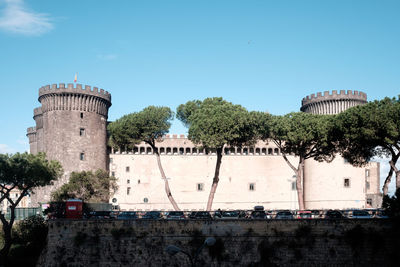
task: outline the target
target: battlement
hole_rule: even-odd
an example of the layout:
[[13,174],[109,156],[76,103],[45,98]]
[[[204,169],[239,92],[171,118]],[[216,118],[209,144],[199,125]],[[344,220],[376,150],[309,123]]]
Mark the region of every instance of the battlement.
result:
[[38,116],[43,114],[42,109],[42,107],[37,107],[39,108],[35,108],[34,111],[34,117]]
[[76,84],[75,88],[73,83],[69,83],[67,85],[67,86],[63,83],[58,83],[60,84],[55,84],[43,86],[39,89],[39,99],[44,95],[56,93],[55,94],[65,93],[78,94],[83,94],[87,95],[96,96],[104,99],[111,103],[111,94],[103,89],[99,89],[98,87],[92,87],[88,85],[82,86],[82,84]]
[[316,94],[312,94],[303,98],[302,101],[302,106],[308,105],[308,104],[322,101],[331,100],[358,100],[363,102],[367,102],[367,95],[363,92],[355,90],[356,91],[348,90],[341,90],[338,94],[337,90],[333,90],[331,93],[328,91],[324,91],[324,93],[319,92],[315,95]]
[[167,134],[163,136],[163,139],[188,139],[186,138],[188,137],[183,134],[178,135],[176,134]]
[[36,134],[36,127],[31,127],[27,128],[27,135],[32,134]]

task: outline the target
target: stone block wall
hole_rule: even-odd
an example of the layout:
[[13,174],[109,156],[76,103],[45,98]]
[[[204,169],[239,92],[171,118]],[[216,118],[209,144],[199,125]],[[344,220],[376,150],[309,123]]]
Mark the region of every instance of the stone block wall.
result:
[[399,231],[395,231],[391,222],[383,219],[379,220],[259,220],[193,221],[189,220],[177,221],[162,220],[158,221],[133,220],[129,221],[118,220],[80,220],[76,221],[58,220],[49,222],[48,244],[41,257],[37,266],[191,266],[188,257],[181,253],[171,256],[164,251],[168,245],[175,245],[193,255],[207,237],[215,237],[217,241],[213,247],[203,249],[198,258],[198,266],[272,266],[276,265],[303,266],[386,266],[395,265],[396,261],[395,247],[399,244]]

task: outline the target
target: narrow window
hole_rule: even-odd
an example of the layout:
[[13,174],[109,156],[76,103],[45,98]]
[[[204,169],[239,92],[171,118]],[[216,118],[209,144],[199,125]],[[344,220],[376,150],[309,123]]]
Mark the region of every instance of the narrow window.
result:
[[296,181],[292,181],[291,186],[292,191],[296,191],[297,189]]
[[367,198],[367,202],[366,200],[367,204],[367,205],[372,206],[372,199],[371,198]]
[[115,172],[111,172],[111,176],[115,177]]
[[113,163],[113,158],[108,159],[110,160],[110,163]]
[[130,195],[131,187],[127,187],[127,195]]
[[128,165],[126,168],[126,172],[129,172],[130,171],[130,167]]
[[148,198],[145,198],[143,199],[144,203],[148,203]]
[[85,134],[85,129],[84,128],[80,128],[80,136],[84,136]]
[[370,176],[370,171],[371,170],[367,169],[365,171],[365,176],[368,177]]
[[127,179],[127,184],[130,184],[130,179]]
[[250,183],[249,186],[249,190],[251,191],[255,191],[255,183]]
[[85,155],[82,151],[82,153],[80,153],[80,159],[81,161],[85,160]]
[[350,178],[344,178],[344,187],[348,188],[349,186],[350,188]]
[[80,116],[80,118],[83,119],[83,113],[81,111]]
[[197,191],[203,191],[204,189],[204,184],[202,183],[197,183]]
[[368,181],[366,181],[366,189],[369,190],[370,188],[370,182]]
[[138,184],[140,184],[141,180],[140,182],[140,178],[138,181]]

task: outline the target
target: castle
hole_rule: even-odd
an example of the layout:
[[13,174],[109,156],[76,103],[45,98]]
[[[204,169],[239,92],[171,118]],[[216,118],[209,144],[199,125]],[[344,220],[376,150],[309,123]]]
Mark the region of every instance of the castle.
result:
[[[46,152],[49,158],[60,161],[64,169],[64,176],[56,184],[39,189],[32,196],[32,206],[49,201],[51,191],[67,181],[70,173],[74,171],[105,169],[118,178],[119,190],[109,199],[113,204],[123,210],[170,210],[172,207],[164,191],[164,183],[159,173],[156,160],[151,147],[142,143],[127,151],[115,151],[107,149],[107,133],[106,129],[108,110],[111,105],[111,95],[102,89],[86,86],[60,83],[46,86],[39,89],[39,100],[41,107],[34,109],[34,119],[37,125],[27,130],[31,153]],[[213,209],[250,209],[257,205],[262,205],[268,209],[294,209],[298,208],[294,174],[282,157],[278,148],[271,142],[258,141],[254,147],[226,147],[223,155],[218,188],[215,195]],[[306,209],[355,208],[380,207],[380,198],[379,163],[373,162],[362,168],[352,166],[339,156],[330,163],[322,163],[309,159],[305,161],[304,195]],[[204,209],[212,181],[216,158],[216,154],[198,148],[183,135],[167,135],[157,145],[172,193],[180,208],[184,210]],[[300,111],[316,114],[336,114],[350,107],[366,103],[367,95],[361,92],[340,90],[304,97]],[[297,160],[295,156],[287,156],[294,164]]]

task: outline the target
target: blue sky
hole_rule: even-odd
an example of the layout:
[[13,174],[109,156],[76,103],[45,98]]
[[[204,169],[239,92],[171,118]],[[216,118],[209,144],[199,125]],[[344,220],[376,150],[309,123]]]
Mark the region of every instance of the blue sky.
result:
[[[152,0],[132,1],[71,0],[65,1],[43,0],[0,0],[0,45],[1,111],[0,153],[28,150],[26,128],[35,125],[32,116],[33,108],[37,107],[38,88],[47,84],[73,82],[74,74],[78,72],[78,83],[101,87],[112,93],[113,105],[109,112],[109,119],[114,120],[124,114],[140,110],[149,105],[170,106],[174,111],[178,105],[189,100],[215,96],[221,96],[230,101],[244,106],[250,110],[268,111],[273,114],[282,114],[299,110],[302,98],[312,93],[329,90],[359,90],[367,93],[369,101],[400,94],[400,1],[337,0],[333,1],[221,1],[194,1]],[[186,129],[176,120],[171,129],[171,133],[185,133]]]

